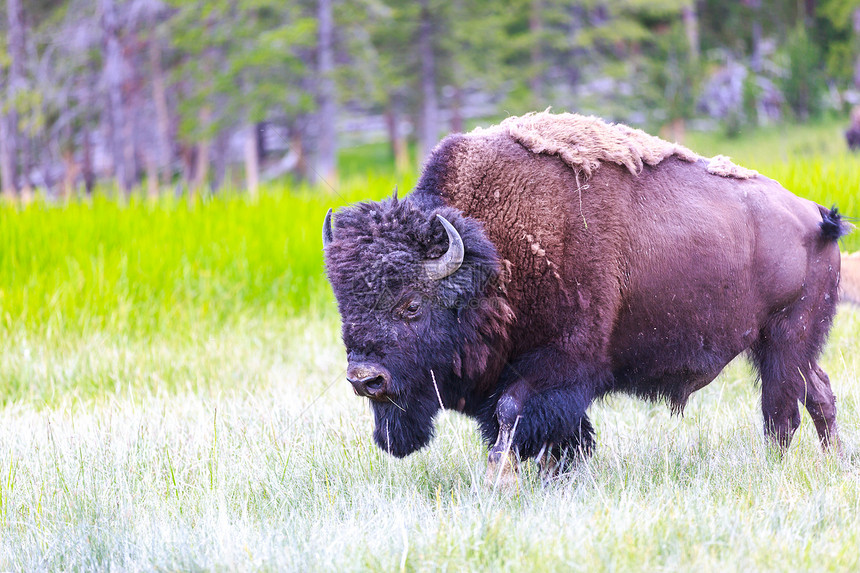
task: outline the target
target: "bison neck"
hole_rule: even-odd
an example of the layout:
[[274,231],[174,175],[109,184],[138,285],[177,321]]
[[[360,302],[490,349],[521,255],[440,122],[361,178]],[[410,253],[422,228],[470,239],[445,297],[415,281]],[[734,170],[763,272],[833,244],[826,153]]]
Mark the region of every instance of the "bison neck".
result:
[[516,316],[503,362],[508,362],[533,348],[553,344],[575,350],[576,357],[608,365],[607,348],[615,310],[619,306],[618,279],[621,273],[617,254],[625,232],[620,213],[606,207],[606,202],[589,200],[589,190],[572,170],[555,157],[533,154],[507,137],[496,135],[484,140],[472,137],[449,137],[437,149],[414,193],[415,199],[429,205],[445,204],[480,222],[489,241],[494,244],[509,277],[505,298]]

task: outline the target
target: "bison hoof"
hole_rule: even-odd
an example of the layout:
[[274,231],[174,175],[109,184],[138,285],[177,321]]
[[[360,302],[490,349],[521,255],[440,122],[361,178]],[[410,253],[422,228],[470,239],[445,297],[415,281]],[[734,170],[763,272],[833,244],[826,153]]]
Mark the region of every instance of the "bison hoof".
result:
[[485,479],[487,485],[495,489],[500,488],[508,489],[516,486],[518,479],[518,473],[519,469],[518,462],[514,454],[508,450],[504,452],[491,452],[489,457]]
[[537,459],[540,469],[540,477],[543,482],[547,483],[557,479],[564,471],[564,465],[554,453],[553,444],[545,444],[538,455]]

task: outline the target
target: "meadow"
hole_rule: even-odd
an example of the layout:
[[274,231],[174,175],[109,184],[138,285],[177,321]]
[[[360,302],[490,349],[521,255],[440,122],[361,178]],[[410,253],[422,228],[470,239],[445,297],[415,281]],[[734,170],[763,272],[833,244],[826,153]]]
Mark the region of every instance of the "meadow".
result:
[[[758,388],[747,362],[737,359],[716,381],[693,396],[683,417],[672,417],[665,406],[613,395],[589,411],[599,437],[595,455],[555,482],[544,485],[530,463],[514,488],[499,488],[485,481],[485,451],[473,422],[447,411],[437,419],[437,437],[431,446],[403,460],[392,459],[372,444],[370,408],[347,387],[337,311],[322,268],[320,229],[326,208],[411,188],[417,174],[393,174],[382,146],[368,146],[343,152],[344,173],[335,188],[270,183],[254,201],[236,190],[195,200],[119,198],[107,193],[63,204],[46,201],[0,207],[0,571],[49,570],[614,570],[858,570],[860,557],[860,310],[841,307],[822,361],[837,394],[844,452],[823,455],[806,414],[789,452],[780,457],[762,437]],[[859,217],[860,158],[845,151],[838,121],[807,126],[771,128],[734,140],[711,134],[690,133],[687,145],[704,154],[722,153],[779,181],[798,194]],[[859,231],[843,241],[844,250],[860,250]]]

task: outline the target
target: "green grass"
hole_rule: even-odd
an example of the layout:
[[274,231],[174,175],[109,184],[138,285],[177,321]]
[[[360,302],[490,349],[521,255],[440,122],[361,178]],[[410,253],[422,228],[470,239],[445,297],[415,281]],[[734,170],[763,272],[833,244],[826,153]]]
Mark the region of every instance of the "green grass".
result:
[[[615,395],[590,409],[599,438],[595,456],[556,483],[543,486],[529,463],[515,487],[498,489],[485,481],[485,451],[473,422],[451,413],[441,415],[432,446],[404,460],[394,460],[372,445],[370,409],[347,388],[337,312],[322,271],[320,226],[327,207],[389,194],[395,183],[408,190],[416,176],[394,177],[379,147],[351,150],[353,163],[335,191],[271,185],[254,202],[234,192],[193,203],[172,199],[119,202],[101,197],[88,202],[0,208],[0,570],[521,570],[855,570],[860,568],[860,311],[842,308],[822,361],[834,384],[845,451],[842,456],[822,455],[807,415],[789,452],[782,459],[766,446],[761,435],[758,392],[748,365],[737,360],[718,380],[692,397],[684,417],[671,417],[665,407]],[[814,147],[810,156],[798,144],[832,139],[835,123],[752,134],[741,141],[691,134],[688,145],[703,154],[723,153],[778,180],[796,192],[858,216],[859,159],[836,149]],[[860,237],[852,236],[844,245],[860,249]]]
[[848,118],[831,118],[817,122],[800,125],[781,124],[759,129],[738,137],[730,137],[718,132],[688,132],[684,144],[701,154],[709,156],[724,154],[755,167],[777,163],[792,163],[805,158],[818,157],[825,157],[838,162],[848,151],[844,136],[844,132],[849,122]]
[[125,203],[102,197],[66,205],[36,202],[24,207],[1,206],[0,213],[0,316],[5,330],[106,331],[137,337],[161,333],[172,328],[182,330],[199,322],[222,324],[249,312],[279,315],[326,312],[330,301],[322,269],[321,224],[327,208],[389,194],[397,182],[391,177],[353,177],[334,190],[270,186],[255,201],[234,193],[191,203],[169,197],[153,202],[135,198]]

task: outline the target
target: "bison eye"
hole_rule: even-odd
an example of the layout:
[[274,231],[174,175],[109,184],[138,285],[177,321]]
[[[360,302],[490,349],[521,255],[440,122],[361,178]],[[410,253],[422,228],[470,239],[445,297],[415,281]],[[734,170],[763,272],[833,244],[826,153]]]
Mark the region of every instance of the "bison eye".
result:
[[420,301],[416,300],[411,300],[409,304],[404,307],[403,306],[402,315],[407,318],[413,318],[417,316],[421,308]]

